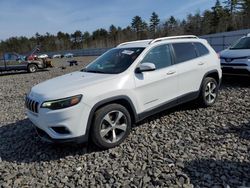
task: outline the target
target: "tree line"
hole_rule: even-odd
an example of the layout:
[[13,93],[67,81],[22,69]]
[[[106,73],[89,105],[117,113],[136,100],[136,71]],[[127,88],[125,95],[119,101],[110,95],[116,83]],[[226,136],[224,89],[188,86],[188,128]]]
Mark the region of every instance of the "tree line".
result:
[[122,42],[134,40],[138,40],[150,38],[155,38],[165,36],[180,35],[184,34],[203,35],[221,32],[250,28],[250,0],[227,0],[223,1],[217,0],[215,4],[212,8],[201,13],[198,11],[193,14],[188,14],[186,18],[182,20],[178,19],[171,15],[168,19],[160,19],[157,13],[154,11],[148,21],[143,20],[140,16],[134,16],[130,25],[124,28],[118,27],[114,25],[111,25],[108,30],[101,28],[96,30],[91,33],[87,31],[83,32],[78,30],[71,34],[60,31],[55,35],[48,33],[41,35],[37,32],[34,37],[28,38],[23,36],[21,37],[12,37],[6,40],[0,42],[0,54],[1,54],[7,51],[11,51],[21,53],[26,53],[32,50],[38,44],[43,52],[89,48],[99,48],[112,47]]

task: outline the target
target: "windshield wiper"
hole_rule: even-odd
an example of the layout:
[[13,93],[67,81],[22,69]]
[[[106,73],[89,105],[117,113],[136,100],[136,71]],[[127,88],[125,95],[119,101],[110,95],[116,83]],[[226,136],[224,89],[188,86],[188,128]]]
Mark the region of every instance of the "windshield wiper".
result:
[[230,48],[230,50],[239,50],[246,49],[250,49],[250,48],[246,48],[242,47],[243,48]]
[[93,73],[97,73],[108,74],[102,71],[96,70],[91,70],[83,69],[80,71],[84,72]]

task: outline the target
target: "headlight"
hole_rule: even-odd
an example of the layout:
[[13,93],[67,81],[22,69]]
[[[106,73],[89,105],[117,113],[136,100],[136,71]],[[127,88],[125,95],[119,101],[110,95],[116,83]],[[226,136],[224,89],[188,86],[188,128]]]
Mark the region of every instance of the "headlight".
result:
[[70,107],[76,105],[81,101],[82,95],[78,95],[74,96],[62,99],[55,100],[51,101],[47,101],[43,103],[42,102],[41,108],[47,108],[52,110],[56,110]]

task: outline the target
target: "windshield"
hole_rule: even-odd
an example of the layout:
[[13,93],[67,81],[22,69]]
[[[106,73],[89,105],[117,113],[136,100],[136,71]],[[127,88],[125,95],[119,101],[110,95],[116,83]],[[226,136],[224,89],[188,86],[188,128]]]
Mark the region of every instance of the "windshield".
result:
[[101,56],[92,63],[90,64],[84,69],[81,71],[88,72],[98,73],[109,74],[118,74],[125,71],[134,61],[141,53],[144,49],[145,48],[123,48],[117,49],[119,48],[115,48],[111,50],[110,50]]
[[230,49],[250,49],[250,37],[246,37],[241,39],[237,42],[237,43],[233,45]]

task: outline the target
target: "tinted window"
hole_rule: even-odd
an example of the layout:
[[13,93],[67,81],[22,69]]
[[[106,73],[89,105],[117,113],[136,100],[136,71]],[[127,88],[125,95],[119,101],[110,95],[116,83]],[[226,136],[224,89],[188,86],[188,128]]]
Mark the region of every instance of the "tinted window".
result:
[[5,60],[12,61],[16,61],[18,57],[17,55],[13,54],[5,54]]
[[194,46],[192,43],[174,43],[173,45],[172,43],[175,52],[176,58],[176,63],[180,63],[183,62],[196,58],[197,56]]
[[171,56],[170,49],[169,45],[162,45],[154,48],[145,56],[141,63],[149,62],[150,63],[154,63],[156,67],[156,69],[159,69],[170,66],[172,64],[172,60]]
[[197,50],[199,54],[199,56],[203,56],[204,55],[209,54],[209,51],[203,44],[199,43],[194,43]]

